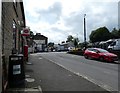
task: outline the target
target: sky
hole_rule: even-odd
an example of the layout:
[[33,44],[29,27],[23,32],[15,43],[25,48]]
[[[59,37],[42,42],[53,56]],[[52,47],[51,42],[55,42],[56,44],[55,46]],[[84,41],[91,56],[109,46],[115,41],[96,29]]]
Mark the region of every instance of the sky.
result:
[[87,36],[86,34],[87,40],[88,42],[89,40],[89,36],[92,31],[97,29],[97,28],[106,26],[111,32],[114,27],[117,28],[118,28],[118,1],[120,0],[23,0],[24,6],[25,15],[26,21],[26,25],[30,27],[31,31],[32,31],[35,33],[40,33],[45,36],[48,37],[48,42],[61,43],[62,41],[66,41],[68,36],[71,35],[74,37],[75,37],[79,38],[80,42],[83,42],[84,40],[84,23],[83,18],[84,20],[84,14],[86,14],[85,18],[86,22],[86,30]]

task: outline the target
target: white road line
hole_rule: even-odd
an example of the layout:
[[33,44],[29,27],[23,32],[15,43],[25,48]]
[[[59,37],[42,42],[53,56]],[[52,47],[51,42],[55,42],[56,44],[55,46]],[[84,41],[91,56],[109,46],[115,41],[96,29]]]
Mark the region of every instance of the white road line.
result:
[[41,60],[42,59],[44,58],[37,58]]
[[46,59],[52,62],[53,63],[57,64],[58,66],[62,67],[67,70],[77,75],[82,77],[87,80],[99,86],[108,91],[119,91],[112,88],[112,87],[105,84],[101,82],[98,83],[97,81],[89,77],[89,78],[85,75],[82,74],[78,72],[75,72],[70,69],[69,69],[62,65],[56,62],[55,62],[52,60],[45,58]]
[[42,89],[41,86],[38,86],[38,90],[42,93]]
[[107,71],[102,71],[106,74],[111,74],[111,73]]
[[41,93],[43,92],[38,89],[30,88],[24,88],[26,89],[22,88],[18,88],[20,89],[17,88],[15,89],[9,89],[8,92],[41,92]]

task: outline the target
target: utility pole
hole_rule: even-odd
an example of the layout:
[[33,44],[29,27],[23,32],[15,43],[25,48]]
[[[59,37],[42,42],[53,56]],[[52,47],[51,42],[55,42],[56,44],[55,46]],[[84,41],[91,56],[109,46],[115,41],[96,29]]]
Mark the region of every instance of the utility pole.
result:
[[84,14],[84,46],[86,50],[86,19],[85,21],[86,14]]
[[118,3],[118,31],[120,28],[120,0]]

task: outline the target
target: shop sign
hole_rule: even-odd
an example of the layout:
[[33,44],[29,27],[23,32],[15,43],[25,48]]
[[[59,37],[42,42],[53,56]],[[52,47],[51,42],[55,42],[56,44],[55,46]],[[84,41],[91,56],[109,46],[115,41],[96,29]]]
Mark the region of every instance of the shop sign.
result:
[[24,28],[22,31],[21,35],[24,36],[29,36],[30,35],[30,31],[29,28]]

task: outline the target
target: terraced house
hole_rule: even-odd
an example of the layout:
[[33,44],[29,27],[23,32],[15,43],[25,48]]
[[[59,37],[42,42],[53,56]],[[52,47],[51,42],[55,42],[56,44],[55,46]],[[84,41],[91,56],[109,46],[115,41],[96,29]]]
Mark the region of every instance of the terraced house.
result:
[[18,54],[23,52],[23,50],[24,38],[21,36],[21,32],[23,28],[25,28],[26,24],[25,26],[25,21],[24,8],[22,0],[16,0],[18,1],[14,0],[9,0],[9,2],[6,0],[4,2],[4,0],[0,2],[1,8],[1,18],[0,35],[0,50],[1,48],[0,54],[1,52],[0,59],[3,59],[1,60],[0,60],[1,62],[1,66],[0,70],[2,74],[0,78],[1,80],[0,84],[2,84],[1,87],[3,89],[0,89],[1,90],[4,92],[6,89],[8,85],[8,68],[9,60],[9,56],[14,53],[14,54]]

